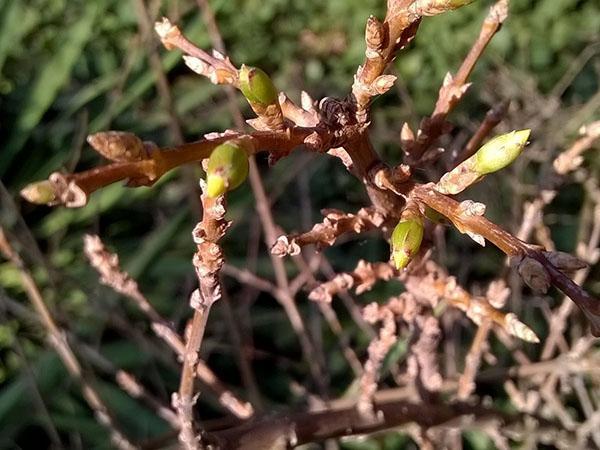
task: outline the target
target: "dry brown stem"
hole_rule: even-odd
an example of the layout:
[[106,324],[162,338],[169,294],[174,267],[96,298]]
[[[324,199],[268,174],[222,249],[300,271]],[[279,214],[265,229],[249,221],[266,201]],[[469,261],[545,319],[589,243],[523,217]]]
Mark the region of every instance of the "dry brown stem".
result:
[[508,416],[485,406],[460,403],[446,403],[428,402],[412,403],[406,400],[406,392],[400,389],[377,392],[374,403],[376,410],[380,411],[384,420],[378,422],[365,421],[353,404],[341,403],[323,411],[281,415],[275,419],[270,417],[263,420],[208,434],[208,438],[223,450],[237,449],[244,450],[256,450],[270,448],[276,450],[280,450],[314,441],[322,441],[328,438],[371,433],[409,423],[416,423],[425,428],[442,425],[451,421],[455,422],[464,416],[471,416],[484,421],[490,418],[499,419],[508,424],[514,420],[522,420],[521,416]]
[[[124,272],[119,265],[118,255],[107,251],[99,236],[87,235],[84,238],[84,250],[90,263],[99,273],[101,277],[101,282],[109,286],[117,292],[122,294],[133,301],[140,311],[146,315],[151,323],[151,328],[156,335],[165,342],[179,357],[183,357],[185,350],[185,345],[182,339],[169,322],[160,315],[144,295],[140,291],[136,281],[131,278],[128,273]],[[236,397],[234,393],[223,384],[205,362],[200,359],[197,361],[196,374],[200,381],[215,393],[221,404],[239,418],[249,418],[253,413],[253,406]]]
[[200,286],[191,296],[190,305],[194,311],[189,334],[186,341],[179,391],[173,394],[173,405],[180,418],[181,424],[179,439],[183,447],[190,450],[200,448],[201,446],[194,428],[193,406],[196,401],[194,394],[194,380],[198,362],[200,358],[199,353],[211,307],[221,296],[219,279],[218,275],[224,261],[221,249],[217,243],[224,235],[230,223],[224,220],[225,210],[223,197],[212,199],[205,194],[205,185],[203,184],[203,193],[201,198],[203,207],[203,217],[194,230],[193,237],[198,249],[194,257],[194,265]]
[[309,297],[313,301],[330,303],[334,295],[353,289],[359,295],[371,289],[377,281],[382,280],[387,281],[399,274],[389,263],[370,263],[360,259],[355,270],[351,272],[338,274],[329,281],[321,284],[315,288],[310,292]]
[[[68,207],[80,207],[86,204],[91,194],[101,188],[122,180],[128,180],[128,186],[148,186],[153,184],[165,173],[181,165],[207,158],[216,146],[234,138],[245,139],[249,144],[248,150],[254,153],[264,151],[278,153],[286,155],[295,148],[303,144],[306,137],[315,133],[322,137],[322,142],[327,142],[329,138],[326,130],[308,128],[294,127],[282,132],[256,131],[248,134],[229,131],[222,133],[213,133],[198,141],[184,144],[171,148],[153,148],[150,154],[146,159],[135,161],[118,162],[73,174],[64,174],[56,172],[50,175],[49,180],[53,187],[56,199],[52,204],[60,203]],[[24,197],[28,192],[23,192]]]
[[[312,356],[315,354],[313,343],[309,337],[304,323],[290,288],[286,269],[280,259],[271,253],[270,257],[276,279],[277,291],[275,297],[282,306],[300,342],[303,354],[309,365],[310,371],[316,385],[322,394],[326,393],[322,368]],[[249,166],[249,181],[256,200],[256,208],[263,231],[266,245],[270,247],[274,244],[277,234],[277,229],[272,214],[269,201],[258,169],[255,160],[251,157]],[[199,4],[208,27],[213,45],[225,53],[225,49],[219,29],[209,4],[203,0],[199,0]],[[281,109],[275,111],[271,108],[268,114],[261,114],[260,110],[254,109],[258,116],[259,128],[269,130],[268,132],[280,132],[283,126],[281,119],[283,113]],[[315,131],[302,138],[306,147],[313,150],[324,151],[331,141],[327,131],[320,127],[319,131]],[[238,128],[243,128],[243,117],[231,90],[228,90],[228,102]],[[291,152],[290,148],[278,154],[271,153],[269,159],[273,162]],[[307,101],[308,93],[303,98],[304,110],[312,110],[312,102]],[[293,134],[295,127],[284,130],[288,135]]]
[[453,160],[453,168],[471,156],[478,150],[484,140],[491,132],[502,120],[508,111],[509,101],[502,101],[487,112],[484,120],[459,154]]
[[459,379],[459,384],[457,394],[457,398],[462,401],[466,400],[472,393],[475,389],[475,379],[481,360],[481,358],[488,335],[490,331],[492,322],[486,318],[478,328],[468,353],[465,359],[465,368],[463,373]]
[[551,263],[542,252],[521,241],[497,225],[491,222],[481,215],[466,214],[460,203],[453,199],[437,192],[431,186],[421,185],[415,187],[412,193],[415,199],[427,205],[450,219],[459,231],[466,232],[480,236],[491,242],[508,256],[520,258],[537,263],[541,266],[541,274],[548,277],[548,281],[574,301],[590,322],[593,335],[600,335],[600,303],[585,291]]
[[374,208],[362,208],[356,214],[348,213],[333,209],[328,209],[321,211],[325,218],[322,223],[319,223],[313,226],[312,230],[298,235],[279,236],[270,251],[274,254],[281,257],[287,255],[298,255],[303,247],[311,244],[315,245],[317,250],[321,250],[326,247],[333,245],[339,237],[345,234],[354,233],[358,234],[367,231],[380,228],[386,219]]
[[360,389],[356,407],[359,413],[367,421],[380,421],[384,419],[374,408],[373,400],[377,390],[380,371],[385,357],[397,340],[396,329],[395,316],[391,309],[385,306],[380,306],[376,303],[372,303],[363,309],[363,315],[367,323],[374,324],[378,322],[383,322],[377,338],[371,341],[368,348],[368,358],[364,365],[364,369],[359,382]]

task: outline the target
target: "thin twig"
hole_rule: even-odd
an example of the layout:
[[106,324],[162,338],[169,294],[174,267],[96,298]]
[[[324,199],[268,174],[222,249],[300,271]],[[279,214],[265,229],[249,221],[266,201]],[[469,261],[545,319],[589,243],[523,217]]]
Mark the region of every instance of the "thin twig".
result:
[[64,331],[59,328],[46,305],[36,283],[20,257],[12,247],[2,227],[0,227],[0,252],[16,267],[20,274],[22,284],[46,331],[48,342],[54,348],[70,375],[80,384],[83,397],[94,412],[98,422],[106,428],[110,434],[111,441],[115,447],[124,450],[131,450],[137,448],[119,429],[109,410],[93,385],[89,375],[85,374],[76,356],[66,338]]

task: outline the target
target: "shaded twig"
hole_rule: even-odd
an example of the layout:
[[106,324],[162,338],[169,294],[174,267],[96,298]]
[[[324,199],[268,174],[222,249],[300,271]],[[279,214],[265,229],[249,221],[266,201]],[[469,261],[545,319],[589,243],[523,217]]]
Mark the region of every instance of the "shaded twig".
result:
[[456,166],[474,154],[481,145],[483,141],[500,122],[506,114],[508,109],[509,103],[508,101],[502,101],[489,110],[486,114],[484,120],[459,154],[457,154],[453,161],[453,166]]
[[322,223],[315,224],[310,231],[301,234],[285,236],[287,235],[279,236],[270,251],[276,256],[294,255],[298,255],[303,246],[314,244],[318,251],[328,246],[332,246],[341,235],[349,233],[354,233],[358,234],[373,229],[377,229],[384,223],[385,219],[382,214],[374,208],[362,208],[356,214],[346,213],[338,210],[330,209],[323,210],[322,213],[325,217]]
[[58,327],[45,303],[37,285],[31,274],[24,265],[22,260],[12,247],[2,227],[0,227],[0,251],[19,271],[23,287],[36,312],[40,316],[40,321],[44,326],[49,344],[54,348],[70,375],[80,384],[83,397],[94,412],[98,422],[108,430],[113,446],[123,450],[131,450],[137,448],[119,429],[109,410],[93,385],[89,375],[84,373],[81,365],[67,340],[64,332]]
[[[136,281],[120,268],[118,255],[107,251],[99,236],[87,235],[84,238],[84,251],[91,265],[99,272],[102,282],[133,301],[140,311],[146,315],[150,321],[153,332],[169,346],[179,357],[183,357],[185,350],[185,344],[177,332],[173,329],[172,324],[162,317],[140,291]],[[200,358],[197,362],[196,373],[201,382],[214,391],[222,405],[238,417],[247,418],[253,414],[252,406],[239,399],[221,382],[210,368]]]
[[310,292],[309,297],[313,301],[330,303],[334,295],[353,289],[359,295],[371,289],[377,281],[382,280],[386,281],[398,275],[397,271],[388,263],[370,263],[360,259],[355,270],[351,272],[338,274],[328,281],[319,285]]

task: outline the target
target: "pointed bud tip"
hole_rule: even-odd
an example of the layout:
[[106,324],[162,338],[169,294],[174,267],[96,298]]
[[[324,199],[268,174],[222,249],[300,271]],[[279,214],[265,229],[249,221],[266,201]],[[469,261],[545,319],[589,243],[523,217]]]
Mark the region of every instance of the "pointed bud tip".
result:
[[29,202],[35,204],[48,204],[54,202],[56,199],[56,192],[54,184],[46,179],[42,181],[36,182],[29,184],[20,191],[21,198],[22,197]]
[[424,231],[422,221],[418,219],[409,219],[405,220],[401,220],[396,226],[393,231],[390,242],[391,246],[391,254],[393,263],[397,270],[403,269],[407,266],[414,255],[419,251]]
[[501,135],[495,137],[484,145],[472,156],[474,163],[473,168],[479,173],[483,175],[495,172],[500,170],[512,163],[520,154],[526,145],[531,132],[530,128],[521,130],[514,131]]

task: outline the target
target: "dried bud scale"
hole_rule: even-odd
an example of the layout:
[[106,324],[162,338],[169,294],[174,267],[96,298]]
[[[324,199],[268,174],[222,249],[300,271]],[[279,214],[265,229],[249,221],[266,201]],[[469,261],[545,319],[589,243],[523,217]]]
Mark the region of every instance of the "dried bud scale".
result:
[[386,25],[373,15],[368,18],[365,31],[366,53],[367,58],[374,58],[380,56],[381,50],[385,47],[387,38]]
[[547,260],[558,269],[564,272],[571,272],[582,269],[588,267],[588,264],[584,261],[570,254],[564,252],[554,251],[547,251],[543,253]]
[[542,263],[529,256],[524,256],[515,258],[511,261],[511,265],[517,269],[517,271],[525,283],[536,293],[546,293],[551,285],[551,280],[550,275]]

